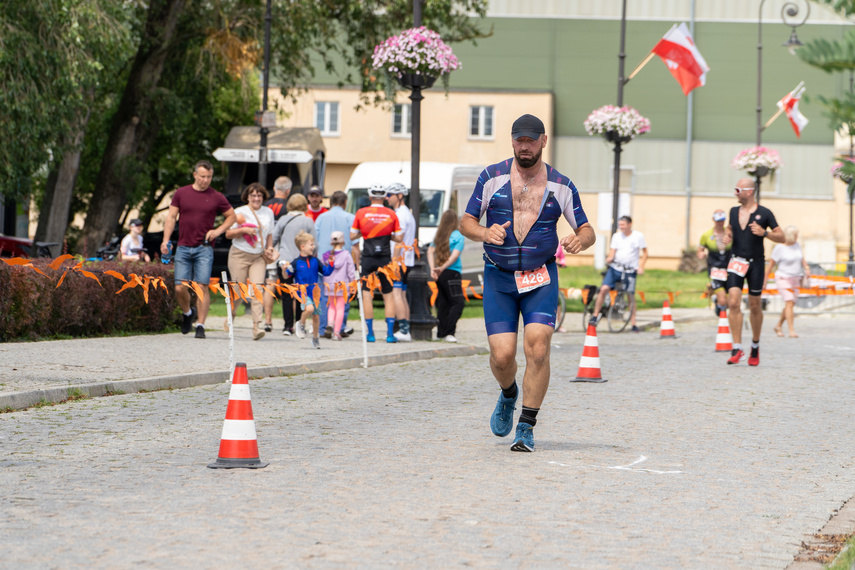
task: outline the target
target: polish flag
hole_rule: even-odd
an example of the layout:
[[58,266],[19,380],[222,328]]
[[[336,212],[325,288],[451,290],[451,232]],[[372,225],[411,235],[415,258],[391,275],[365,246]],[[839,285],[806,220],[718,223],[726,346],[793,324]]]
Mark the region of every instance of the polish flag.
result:
[[709,70],[708,65],[696,46],[685,23],[681,23],[672,27],[651,51],[661,57],[671,73],[680,85],[685,95],[689,94],[694,88],[705,85],[706,75]]
[[778,108],[783,110],[786,114],[797,136],[800,137],[801,132],[808,123],[808,119],[801,114],[798,107],[799,100],[805,89],[803,81],[791,92],[779,101],[777,103]]

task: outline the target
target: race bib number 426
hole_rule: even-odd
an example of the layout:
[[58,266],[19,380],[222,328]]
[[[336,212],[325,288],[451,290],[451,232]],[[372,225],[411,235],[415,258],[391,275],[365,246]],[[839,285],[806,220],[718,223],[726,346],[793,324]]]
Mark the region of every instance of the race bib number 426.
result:
[[529,271],[516,271],[514,274],[517,288],[519,293],[524,293],[548,284],[550,283],[550,277],[547,268],[544,266],[535,270]]

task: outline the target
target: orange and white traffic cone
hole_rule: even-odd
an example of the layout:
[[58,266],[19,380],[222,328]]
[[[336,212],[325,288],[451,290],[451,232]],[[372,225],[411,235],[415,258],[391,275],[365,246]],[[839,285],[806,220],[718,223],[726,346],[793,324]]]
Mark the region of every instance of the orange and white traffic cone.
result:
[[671,313],[670,303],[666,300],[663,304],[663,313],[660,328],[660,338],[675,338],[675,331]]
[[730,352],[733,347],[733,341],[726,312],[722,310],[720,312],[718,324],[718,330],[716,338],[715,352]]
[[209,464],[208,468],[216,469],[245,468],[256,469],[266,467],[270,463],[262,463],[259,458],[256,434],[246,367],[246,363],[236,363],[221,438],[219,453],[216,462]]
[[602,378],[600,364],[598,346],[598,342],[595,325],[589,324],[587,330],[583,350],[577,375],[577,377],[570,382],[583,382],[602,383],[608,381]]

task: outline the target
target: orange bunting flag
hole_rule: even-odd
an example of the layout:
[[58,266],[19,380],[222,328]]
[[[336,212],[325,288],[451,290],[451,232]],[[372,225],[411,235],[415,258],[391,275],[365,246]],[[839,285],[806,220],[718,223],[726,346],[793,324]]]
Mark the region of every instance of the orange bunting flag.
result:
[[263,303],[263,289],[259,286],[255,284],[252,284],[253,289],[255,298],[257,299],[259,303]]
[[26,266],[30,265],[30,260],[25,259],[23,258],[18,257],[14,258],[6,259],[1,257],[0,259],[4,262],[11,266],[21,265]]
[[48,266],[54,270],[58,270],[65,261],[74,257],[69,254],[65,254],[58,257],[51,262]]
[[103,287],[95,274],[91,272],[75,267],[73,269],[84,276],[94,280],[99,283],[100,284],[98,285]]
[[641,299],[642,303],[646,303],[646,297],[644,292],[642,291],[638,291],[638,293]]
[[190,285],[196,294],[198,299],[200,299],[200,300],[204,298],[204,290],[202,286],[198,282],[192,281],[191,280]]
[[248,292],[248,288],[246,284],[242,283],[237,283],[239,289],[240,295],[243,301],[247,301]]
[[482,295],[477,293],[474,287],[471,287],[472,293],[474,298],[481,300],[483,297]]
[[315,307],[319,307],[320,300],[321,296],[321,291],[319,286],[315,286],[313,289],[313,296],[312,294],[313,303]]
[[147,304],[149,300],[149,286],[151,282],[151,277],[147,276],[144,279],[142,287],[143,289],[143,294],[144,300]]
[[117,294],[121,293],[127,289],[133,288],[137,286],[138,282],[135,280],[130,280],[125,283],[116,293]]
[[[28,265],[32,270],[46,277],[47,277],[47,273],[46,275],[42,270],[37,267],[30,265]],[[93,276],[92,277],[96,279],[97,282],[97,280],[98,279]]]
[[469,298],[466,292],[466,290],[469,286],[471,282],[470,280],[461,280],[461,284],[462,290],[464,296],[465,302],[469,302]]
[[613,304],[615,300],[617,293],[616,291],[612,290],[609,291],[610,299],[611,303]]
[[[123,282],[127,282],[127,279],[121,274],[113,270],[107,270],[103,272],[105,275],[109,275],[122,281]],[[53,264],[50,265],[53,266]]]
[[588,304],[588,300],[589,290],[586,288],[581,290],[583,304],[587,305]]
[[57,289],[63,282],[68,272],[67,270],[66,270],[61,277],[58,282],[56,286]]
[[674,293],[669,291],[668,293],[667,291],[667,295],[669,299],[670,304],[673,305],[675,301],[675,295]]
[[438,294],[438,289],[435,281],[428,281],[427,283],[429,288],[431,292],[430,305],[434,307]]

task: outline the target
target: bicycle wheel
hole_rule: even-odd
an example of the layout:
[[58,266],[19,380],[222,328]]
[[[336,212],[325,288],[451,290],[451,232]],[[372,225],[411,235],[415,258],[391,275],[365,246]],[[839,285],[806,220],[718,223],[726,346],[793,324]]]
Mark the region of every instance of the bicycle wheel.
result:
[[628,292],[624,291],[619,291],[616,296],[614,301],[611,306],[608,313],[608,320],[609,330],[614,333],[623,331],[629,322],[631,315],[631,298]]
[[563,293],[559,291],[557,309],[555,323],[555,330],[557,331],[561,328],[566,312],[566,301],[565,297]]

